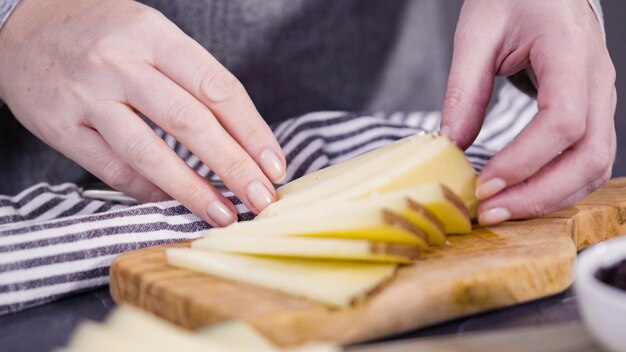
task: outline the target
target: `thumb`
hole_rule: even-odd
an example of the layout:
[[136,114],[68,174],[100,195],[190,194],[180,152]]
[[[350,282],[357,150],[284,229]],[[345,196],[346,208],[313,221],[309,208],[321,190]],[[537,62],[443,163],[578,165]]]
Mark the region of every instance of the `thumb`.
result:
[[469,147],[477,137],[483,122],[486,109],[492,94],[495,75],[495,67],[496,47],[488,39],[473,31],[475,35],[471,35],[471,31],[459,29],[455,36],[452,63],[442,110],[441,128],[463,149]]

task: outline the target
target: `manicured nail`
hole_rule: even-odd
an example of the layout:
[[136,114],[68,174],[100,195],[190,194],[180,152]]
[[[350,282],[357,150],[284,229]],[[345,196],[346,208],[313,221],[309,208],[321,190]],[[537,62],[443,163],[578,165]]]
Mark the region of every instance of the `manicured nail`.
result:
[[482,225],[491,225],[503,222],[511,218],[511,213],[505,208],[499,207],[501,208],[496,208],[492,209],[482,212],[479,216],[479,223]]
[[479,201],[490,197],[500,192],[506,187],[506,183],[503,179],[499,178],[494,178],[492,179],[480,184],[476,189],[475,194]]
[[231,224],[237,221],[237,217],[235,213],[225,204],[218,200],[216,200],[209,203],[207,207],[207,212],[210,218],[216,223],[220,226],[226,226]]
[[269,190],[259,181],[253,181],[248,185],[247,190],[247,195],[248,199],[256,209],[259,213],[273,202],[273,197]]
[[449,127],[444,125],[445,126],[441,126],[439,131],[441,134],[449,137],[450,135],[450,129]]
[[260,160],[260,165],[263,171],[273,183],[279,183],[284,179],[285,175],[285,171],[279,158],[274,151],[270,149],[266,149],[261,153]]

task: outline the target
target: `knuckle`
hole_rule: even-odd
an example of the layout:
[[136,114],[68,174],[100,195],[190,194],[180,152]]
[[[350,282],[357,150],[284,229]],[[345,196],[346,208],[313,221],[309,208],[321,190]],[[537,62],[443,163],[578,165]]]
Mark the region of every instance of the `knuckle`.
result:
[[129,143],[129,148],[127,148],[128,154],[127,154],[131,164],[137,166],[140,170],[143,169],[158,165],[158,153],[155,153],[153,149],[153,144],[150,139],[145,136],[140,135],[140,136],[133,137]]
[[188,182],[184,188],[184,192],[182,196],[181,201],[187,205],[191,209],[201,209],[203,204],[207,199],[211,199],[212,197],[208,195],[207,186],[202,182]]
[[583,122],[573,121],[568,122],[560,124],[557,130],[562,139],[567,146],[569,146],[580,140],[584,136],[585,132],[585,125]]
[[446,94],[444,100],[443,106],[447,109],[452,109],[454,110],[463,108],[464,109],[473,109],[480,108],[489,102],[483,96],[479,95],[471,94],[465,89],[457,85],[452,85],[447,88]]
[[216,103],[222,102],[234,98],[241,88],[241,84],[232,73],[225,69],[220,68],[218,69],[208,69],[202,70],[203,74],[200,75],[200,87],[199,91],[211,102]]
[[169,106],[165,118],[172,130],[181,133],[193,131],[198,125],[196,118],[196,113],[195,109],[196,103],[189,99],[180,99]]
[[112,34],[106,34],[92,41],[90,45],[88,46],[86,54],[86,62],[91,65],[97,67],[102,67],[117,62],[123,52],[118,39]]
[[145,25],[156,25],[163,22],[167,20],[166,16],[161,12],[154,8],[149,6],[142,6],[137,8],[135,22],[142,26],[144,28]]
[[133,10],[126,13],[125,15],[128,19],[127,23],[128,23],[126,30],[130,30],[132,32],[144,33],[147,31],[153,31],[160,28],[164,24],[169,22],[166,16],[158,10],[152,7],[143,5],[135,6]]
[[607,171],[599,177],[590,183],[586,185],[585,190],[585,192],[587,195],[592,193],[601,187],[609,181],[611,177],[612,172],[610,169]]
[[601,177],[611,170],[612,158],[607,154],[602,153],[602,154],[598,153],[588,161],[586,168],[592,178],[596,178]]
[[102,174],[103,180],[106,183],[110,186],[118,190],[126,190],[133,182],[135,178],[135,173],[129,166],[114,160],[107,162],[104,166]]
[[498,159],[499,164],[494,167],[496,171],[495,174],[498,175],[505,180],[508,185],[511,185],[526,181],[530,177],[536,173],[541,166],[533,162],[535,160],[528,157],[519,157],[519,159],[514,161],[509,158],[505,159]]
[[257,141],[262,143],[266,141],[267,140],[267,136],[263,127],[255,125],[249,124],[251,125],[244,134],[244,136],[243,140],[253,142],[251,141],[257,142]]
[[233,180],[241,179],[247,174],[248,164],[246,160],[242,158],[237,159],[233,160],[225,167],[222,178],[226,181],[227,180]]
[[461,106],[466,99],[466,94],[464,90],[459,87],[450,86],[447,91],[444,100],[444,106],[450,108],[455,108]]
[[548,208],[545,204],[543,204],[540,202],[536,202],[534,203],[529,205],[527,209],[528,215],[530,217],[539,217],[547,214],[550,212]]

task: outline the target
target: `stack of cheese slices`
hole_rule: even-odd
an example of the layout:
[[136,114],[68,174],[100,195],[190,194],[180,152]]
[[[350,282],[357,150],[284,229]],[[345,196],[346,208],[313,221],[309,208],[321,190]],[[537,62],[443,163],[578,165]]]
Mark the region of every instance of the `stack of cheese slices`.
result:
[[446,244],[446,235],[471,232],[470,214],[476,203],[474,196],[475,173],[461,150],[444,135],[421,133],[401,140],[353,159],[310,174],[285,185],[277,190],[278,200],[253,220],[207,231],[203,238],[193,242],[190,248],[172,248],[167,250],[167,261],[174,266],[280,291],[338,307],[344,307],[363,297],[393,276],[398,265],[415,264],[420,250],[430,246],[442,246]]
[[327,344],[313,344],[286,349],[282,349],[274,345],[262,335],[250,326],[240,321],[228,322],[195,332],[191,332],[174,325],[151,314],[129,306],[121,306],[116,308],[103,324],[89,321],[83,322],[78,326],[70,340],[67,347],[55,350],[59,352],[135,352],[141,351],[164,352],[267,352],[340,352],[342,348]]

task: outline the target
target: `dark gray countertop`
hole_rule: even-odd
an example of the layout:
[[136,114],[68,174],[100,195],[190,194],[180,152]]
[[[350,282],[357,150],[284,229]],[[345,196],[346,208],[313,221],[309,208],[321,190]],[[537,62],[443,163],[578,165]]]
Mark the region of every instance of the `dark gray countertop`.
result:
[[[48,351],[55,347],[63,346],[78,322],[83,319],[102,320],[114,305],[107,289],[100,289],[71,297],[49,304],[13,314],[0,317],[0,351],[15,352],[27,351],[31,352]],[[465,318],[423,329],[388,338],[387,340],[392,340],[450,334],[461,334],[472,332],[514,327],[530,326],[575,321],[579,320],[575,297],[570,290],[562,294],[523,304]]]

